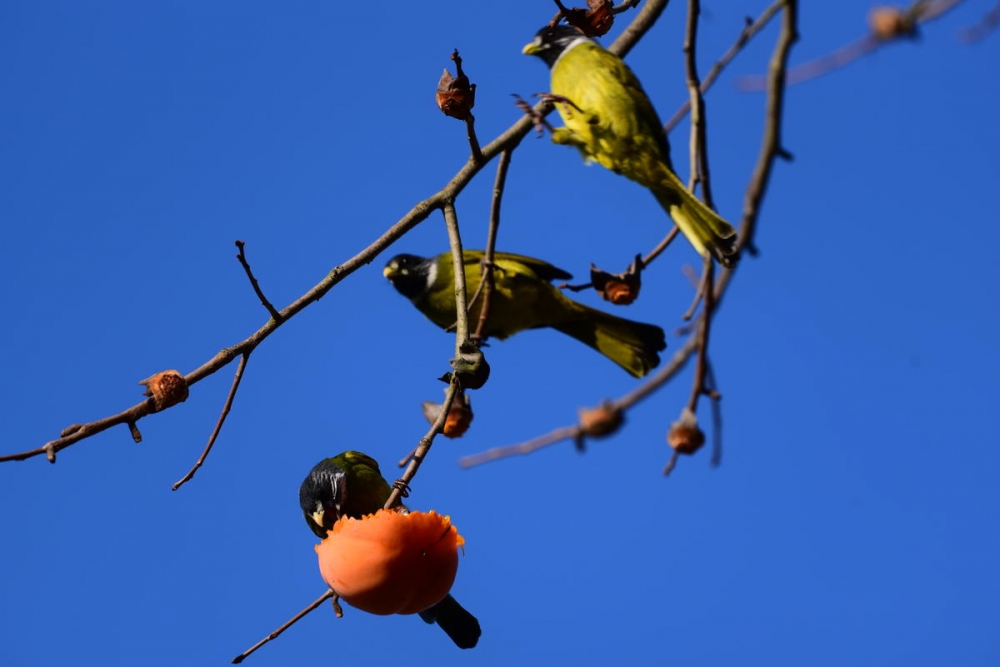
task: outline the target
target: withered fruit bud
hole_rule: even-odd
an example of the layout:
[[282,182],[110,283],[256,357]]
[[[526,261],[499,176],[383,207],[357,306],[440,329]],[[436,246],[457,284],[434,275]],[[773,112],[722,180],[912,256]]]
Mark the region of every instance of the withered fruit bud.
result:
[[[456,396],[443,426],[442,434],[449,438],[457,438],[462,436],[468,429],[474,416],[471,407],[471,400],[464,392],[460,392]],[[440,414],[443,404],[426,401],[422,405],[424,415],[428,422],[433,424]]]
[[641,286],[641,272],[644,267],[641,255],[637,255],[626,271],[616,274],[606,272],[591,264],[591,282],[594,288],[602,298],[616,305],[629,305],[638,298]]
[[588,0],[589,11],[587,13],[587,21],[590,28],[591,36],[601,36],[607,33],[611,28],[614,22],[613,4],[612,0]]
[[605,297],[607,300],[616,305],[626,305],[630,304],[637,298],[638,294],[639,286],[638,282],[632,283],[614,279],[608,281],[604,291]]
[[705,436],[698,425],[696,416],[686,407],[679,420],[672,423],[667,435],[667,442],[674,450],[681,454],[693,454],[701,448],[705,441]]
[[579,426],[585,435],[594,438],[598,438],[610,435],[617,431],[624,421],[624,413],[607,401],[593,409],[579,409]]
[[589,37],[598,37],[608,33],[614,22],[613,4],[612,0],[588,0],[587,4],[589,9],[585,10],[580,8],[566,8],[560,3],[556,3],[559,5],[566,23],[576,28],[585,35]]
[[186,400],[189,394],[187,383],[183,375],[176,370],[166,370],[155,374],[139,383],[147,388],[143,395],[153,397],[156,412],[165,409]]
[[468,119],[471,115],[471,111],[475,103],[475,84],[470,84],[469,80],[462,70],[461,60],[456,49],[450,58],[456,62],[457,76],[453,76],[446,68],[439,81],[436,93],[436,99],[439,109],[446,115],[463,121]]
[[445,422],[442,433],[447,437],[452,438],[457,438],[462,436],[468,429],[474,417],[471,407],[471,403],[465,394],[460,394],[454,401]]
[[895,7],[882,6],[873,8],[869,13],[868,18],[869,28],[872,35],[881,41],[887,41],[901,37],[914,35],[916,31],[916,24],[901,8]]

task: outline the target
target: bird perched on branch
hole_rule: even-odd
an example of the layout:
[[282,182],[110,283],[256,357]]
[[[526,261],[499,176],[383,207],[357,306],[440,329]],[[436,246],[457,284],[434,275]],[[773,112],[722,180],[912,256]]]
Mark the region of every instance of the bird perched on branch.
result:
[[595,162],[648,188],[698,252],[704,256],[710,255],[725,266],[732,265],[736,259],[736,234],[734,228],[691,193],[673,172],[669,154],[669,145],[662,123],[635,75],[621,59],[571,26],[558,25],[541,28],[533,41],[523,48],[523,54],[539,56],[551,70],[551,96],[566,126],[552,130],[552,138],[555,143],[576,147],[587,162]]
[[[550,327],[577,339],[610,359],[634,376],[641,378],[660,363],[658,352],[666,347],[664,331],[659,327],[614,316],[573,301],[549,282],[556,279],[567,280],[571,275],[541,260],[509,253],[494,253],[494,284],[485,335],[503,339],[525,329]],[[400,293],[409,298],[416,308],[438,326],[448,328],[457,320],[452,255],[446,252],[430,259],[404,253],[392,258],[382,272]],[[484,251],[466,250],[464,256],[466,286],[470,301],[481,283],[480,264]],[[482,304],[478,299],[470,311],[470,322],[478,322]]]
[[[345,451],[332,458],[324,459],[312,469],[301,485],[299,493],[300,505],[310,529],[318,536],[325,539],[336,521],[344,516],[357,519],[382,509],[391,494],[391,486],[383,477],[375,460],[359,451]],[[481,632],[479,621],[459,604],[450,594],[432,607],[418,614],[427,623],[437,623],[460,648],[472,648],[477,645]]]

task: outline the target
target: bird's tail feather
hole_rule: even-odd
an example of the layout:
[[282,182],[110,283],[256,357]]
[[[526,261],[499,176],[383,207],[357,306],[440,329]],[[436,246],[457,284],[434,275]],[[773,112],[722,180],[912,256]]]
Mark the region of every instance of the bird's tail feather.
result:
[[452,596],[448,595],[441,602],[427,610],[419,613],[420,617],[429,624],[437,623],[459,648],[466,649],[475,647],[481,635],[481,629],[478,619],[460,605]]
[[656,198],[689,241],[702,256],[710,253],[723,266],[732,266],[737,259],[736,232],[732,226],[691,193],[679,179],[667,167],[659,170],[659,182],[651,184],[650,188]]
[[552,325],[556,329],[584,343],[610,359],[636,377],[642,377],[659,364],[660,358],[658,353],[667,347],[663,329],[655,325],[642,323],[622,318],[573,302],[579,317]]

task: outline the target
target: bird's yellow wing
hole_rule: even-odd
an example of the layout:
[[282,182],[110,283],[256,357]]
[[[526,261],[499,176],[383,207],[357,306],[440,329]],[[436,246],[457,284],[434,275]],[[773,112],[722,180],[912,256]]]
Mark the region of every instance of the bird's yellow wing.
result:
[[[494,252],[494,261],[498,266],[502,265],[505,271],[512,273],[524,273],[526,270],[544,281],[567,280],[572,278],[571,274],[542,260],[514,253]],[[479,250],[464,250],[463,254],[466,265],[480,262],[486,252]]]
[[622,60],[595,43],[585,42],[572,47],[560,57],[551,72],[551,93],[568,99],[570,103],[558,103],[557,107],[566,125],[553,136],[555,142],[574,145],[589,159],[641,183],[660,177],[659,165],[669,165],[669,146],[658,116],[637,78]]

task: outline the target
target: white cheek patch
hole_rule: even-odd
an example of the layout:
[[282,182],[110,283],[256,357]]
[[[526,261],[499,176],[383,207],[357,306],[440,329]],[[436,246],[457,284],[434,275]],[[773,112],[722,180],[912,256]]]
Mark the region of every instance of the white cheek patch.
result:
[[427,293],[429,291],[436,281],[438,272],[438,265],[436,262],[432,263],[427,274],[426,281],[423,293]]

